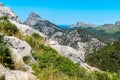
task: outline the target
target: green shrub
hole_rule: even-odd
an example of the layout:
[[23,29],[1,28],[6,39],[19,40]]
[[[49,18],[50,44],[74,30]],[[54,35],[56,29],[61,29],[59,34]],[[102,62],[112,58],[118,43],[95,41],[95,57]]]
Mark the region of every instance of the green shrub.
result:
[[[5,17],[0,18],[0,32],[4,33],[4,34],[6,34],[6,35],[14,35],[20,32],[19,31],[18,28],[16,26],[9,22],[9,20]],[[1,20],[2,19],[2,20]]]
[[38,61],[40,65],[38,67],[40,68],[34,68],[38,71],[39,71],[43,69],[50,68],[53,70],[56,69],[60,70],[58,71],[61,72],[63,74],[65,74],[69,76],[69,77],[73,76],[71,77],[76,76],[79,78],[80,76],[80,78],[84,78],[85,76],[85,69],[81,68],[78,64],[74,64],[72,61],[65,57],[58,55],[58,54],[55,50],[50,47],[42,45],[41,44],[41,49],[39,49],[43,51],[44,52],[40,54],[38,53],[33,53],[33,56],[34,54],[36,61],[37,59],[37,63]]
[[120,71],[120,40],[117,41],[113,43],[115,44],[109,45],[103,48],[97,52],[93,54],[88,55],[86,58],[86,62],[92,66],[94,66],[100,68],[102,70],[112,72],[116,72]]
[[9,49],[6,45],[2,40],[3,36],[0,36],[0,63],[9,68],[13,68],[12,57],[11,59],[10,50]]
[[27,64],[31,63],[30,62],[30,57],[29,56],[25,56],[24,58],[23,56],[23,61]]
[[32,36],[37,39],[43,38],[37,33],[33,33]]

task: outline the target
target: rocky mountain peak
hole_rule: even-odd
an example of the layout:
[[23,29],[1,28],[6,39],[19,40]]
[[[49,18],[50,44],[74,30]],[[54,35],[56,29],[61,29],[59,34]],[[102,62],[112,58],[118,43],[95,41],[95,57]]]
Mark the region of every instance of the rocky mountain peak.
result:
[[120,26],[120,20],[118,21],[116,21],[115,24],[116,25]]
[[37,13],[31,12],[29,15],[29,17],[33,18],[31,19],[43,20]]
[[40,21],[44,21],[39,15],[33,12],[32,11],[29,15],[29,16],[25,22],[23,22],[27,25],[32,26],[38,22]]
[[47,35],[47,36],[52,35],[56,32],[58,31],[62,31],[61,30],[58,26],[51,22],[47,20],[42,19],[40,16],[33,12],[31,12],[29,16],[25,22],[23,23],[27,25],[28,25],[34,29],[36,29],[43,33]]

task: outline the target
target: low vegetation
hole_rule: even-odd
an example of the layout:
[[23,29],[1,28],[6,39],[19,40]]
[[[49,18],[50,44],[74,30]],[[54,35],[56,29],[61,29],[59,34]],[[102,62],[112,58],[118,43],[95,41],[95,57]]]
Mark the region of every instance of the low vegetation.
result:
[[[2,17],[4,18],[0,18],[0,32],[6,35],[10,35],[15,36],[19,38],[28,42],[32,48],[33,50],[31,52],[33,56],[37,62],[36,64],[29,64],[29,59],[28,57],[24,57],[24,59],[25,63],[31,65],[35,72],[33,73],[41,80],[115,80],[119,79],[119,72],[118,74],[114,73],[112,74],[108,72],[100,73],[102,72],[88,72],[83,68],[78,65],[80,64],[76,64],[74,63],[69,59],[58,54],[55,50],[48,46],[45,46],[44,43],[43,38],[36,33],[35,33],[30,36],[22,36],[22,33],[20,33],[16,26],[12,24],[8,21],[6,17]],[[4,36],[0,36],[0,63],[9,68],[10,70],[13,66],[11,65],[13,64],[12,62],[9,48],[5,45],[7,44],[2,41]],[[119,50],[119,46],[114,48],[117,50]],[[116,43],[112,45],[116,45],[120,43]],[[9,28],[4,28],[7,27]],[[89,63],[89,58],[88,61]]]
[[12,69],[13,67],[13,65],[11,56],[10,52],[11,53],[9,49],[6,45],[7,44],[2,41],[4,36],[1,36],[0,34],[0,63],[6,67]]
[[119,40],[110,45],[107,46],[103,48],[97,52],[93,54],[88,55],[86,58],[86,62],[87,62],[92,66],[94,66],[100,68],[102,70],[112,72],[117,72],[117,74],[120,70],[120,38]]
[[12,36],[16,35],[19,31],[16,26],[9,22],[9,19],[8,21],[7,17],[4,16],[0,18],[0,32],[4,33],[6,35]]

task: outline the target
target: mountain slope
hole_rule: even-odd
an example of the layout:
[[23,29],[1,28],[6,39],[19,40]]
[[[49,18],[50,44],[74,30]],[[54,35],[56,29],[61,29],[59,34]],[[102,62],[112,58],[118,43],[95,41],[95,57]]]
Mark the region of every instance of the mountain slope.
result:
[[65,35],[60,36],[56,38],[56,37],[53,39],[57,39],[57,40],[62,42],[59,42],[63,45],[67,45],[72,47],[77,50],[79,50],[79,52],[83,55],[81,56],[85,57],[85,55],[92,53],[98,50],[104,46],[106,45],[101,41],[100,40],[98,37],[86,30],[80,28],[76,30],[74,30],[70,32]]
[[[0,19],[0,80],[54,80],[95,80],[105,80],[109,79],[111,80],[115,80],[119,79],[116,76],[117,74],[112,75],[109,73],[95,71],[87,72],[88,71],[86,69],[89,69],[95,70],[97,68],[93,68],[88,65],[82,61],[79,52],[72,48],[67,46],[60,45],[56,42],[52,40],[50,40],[42,33],[29,27],[30,26],[25,25],[22,23],[20,23],[16,20],[9,18],[9,16],[7,15],[1,14],[1,11],[0,14],[1,15],[3,16]],[[2,7],[4,12],[7,12],[6,9],[5,10],[3,5]],[[81,67],[80,66],[80,65],[85,66],[87,67],[85,69]],[[53,48],[49,47],[52,46]],[[8,16],[8,20],[7,18]]]
[[113,72],[118,72],[120,69],[120,56],[119,58],[120,54],[120,40],[115,41],[113,44],[112,44],[105,47],[98,51],[94,54],[89,55],[86,57],[86,61],[92,66],[94,66],[100,68],[101,70]]
[[48,36],[50,36],[54,34],[55,32],[62,31],[61,28],[60,28],[56,25],[50,22],[51,21],[44,20],[39,16],[35,13],[31,12],[29,16],[25,22],[23,23],[27,25],[28,25],[34,29],[36,29],[45,34]]
[[93,33],[94,34],[95,34],[104,38],[105,39],[107,40],[105,41],[109,43],[116,40],[120,38],[120,24],[119,26],[117,22],[114,24],[105,24],[100,26],[96,28],[87,28],[85,29]]
[[[47,20],[40,19],[40,17],[39,16],[35,14],[33,14],[37,16],[36,17],[33,17],[30,13],[30,15],[26,21],[25,20],[25,24],[27,24],[34,28],[35,29],[39,30],[40,31],[42,30],[43,34],[44,33],[46,33],[45,29],[46,30],[48,30],[49,29],[49,31],[47,31],[47,34],[50,38],[51,39],[57,41],[58,41],[59,44],[69,46],[79,51],[81,55],[84,59],[85,55],[85,53],[93,53],[91,52],[96,51],[105,45],[100,39],[101,38],[97,39],[99,38],[97,37],[93,34],[88,31],[85,30],[80,28],[74,30],[62,29],[58,29],[58,27],[56,26],[52,27],[51,25],[47,25],[49,24],[44,22]],[[93,25],[79,23],[77,24],[78,26],[81,25],[89,26],[93,27]],[[44,25],[40,23],[44,23],[45,26],[46,24],[46,29],[43,28],[45,27],[41,27]],[[53,28],[50,30],[51,29],[48,28]],[[43,29],[45,30],[43,31],[42,29]],[[95,43],[92,42],[96,41],[95,42]],[[52,30],[52,35],[51,33]],[[54,28],[54,32],[53,30]],[[81,43],[83,44],[80,44]],[[91,45],[92,44],[94,45]]]

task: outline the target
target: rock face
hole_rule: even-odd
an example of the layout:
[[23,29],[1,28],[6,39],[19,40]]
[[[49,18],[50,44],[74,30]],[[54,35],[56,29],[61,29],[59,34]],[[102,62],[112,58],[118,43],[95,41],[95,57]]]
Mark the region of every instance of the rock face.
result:
[[18,38],[10,36],[5,36],[3,40],[9,48],[11,51],[12,62],[13,62],[15,70],[10,70],[6,69],[4,66],[3,67],[1,63],[0,65],[0,78],[2,78],[4,80],[37,80],[37,78],[31,73],[34,72],[31,67],[27,64],[26,64],[24,60],[26,57],[29,58],[29,64],[36,63],[37,63],[33,57],[32,56],[30,52],[31,52],[31,48],[28,43],[27,43],[24,41],[18,39]]
[[24,41],[23,41],[11,36],[5,36],[4,38],[4,42],[6,42],[8,47],[9,47],[12,52],[11,54],[15,69],[22,70],[29,72],[33,72],[32,68],[26,64],[24,62],[23,58],[28,57],[30,59],[30,63],[35,63],[36,62],[32,56],[30,52],[31,52],[32,49],[31,48],[28,43],[27,43]]
[[116,21],[115,24],[116,25],[120,26],[120,21]]
[[16,16],[16,14],[8,7],[3,6],[2,2],[0,5],[0,16],[6,16],[10,19],[17,21],[18,23],[22,23],[21,22],[18,18],[18,16]]
[[78,22],[74,25],[70,26],[70,28],[80,27],[84,28],[88,28],[89,27],[93,28],[98,27],[96,25],[88,23],[85,23],[80,21]]
[[4,80],[37,80],[37,78],[33,75],[27,72],[25,72],[17,70],[13,70],[9,71],[6,71],[4,76]]
[[34,33],[37,33],[44,38],[48,37],[44,34],[38,31],[33,29],[28,26],[17,22],[13,20],[10,20],[11,23],[15,25],[16,25],[19,30],[20,31],[25,35],[30,35]]
[[50,36],[54,34],[56,32],[61,31],[61,29],[56,25],[48,21],[43,19],[35,13],[31,12],[28,18],[27,19],[24,23],[24,24],[28,25],[34,29],[36,29],[45,34],[48,36]]
[[81,66],[88,70],[95,70],[99,71],[99,69],[89,66],[88,64],[84,62],[84,57],[83,57],[81,52],[80,54],[80,52],[76,50],[71,47],[62,45],[59,45],[59,43],[55,41],[51,40],[53,41],[49,40],[48,43],[51,47],[55,49],[60,55],[67,57],[73,61],[75,63],[79,63],[80,65]]
[[0,64],[0,78],[2,78],[2,80],[37,80],[37,78],[33,75],[31,73],[25,72],[18,70],[9,70],[5,69],[5,67]]
[[60,34],[56,36],[52,36],[51,38],[56,40],[62,45],[66,45],[71,47],[79,51],[80,52],[82,57],[85,58],[85,55],[88,54],[93,53],[93,52],[98,50],[104,46],[106,45],[98,39],[97,38],[96,36],[95,36],[91,33],[90,32],[83,29],[77,29],[79,30],[74,30],[69,32],[69,33],[66,34],[62,33],[58,33]]

